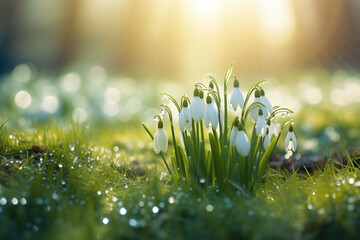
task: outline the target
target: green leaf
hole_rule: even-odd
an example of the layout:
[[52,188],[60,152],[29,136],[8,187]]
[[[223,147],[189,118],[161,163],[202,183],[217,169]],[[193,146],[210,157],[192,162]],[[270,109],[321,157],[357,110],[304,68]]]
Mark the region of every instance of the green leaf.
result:
[[154,138],[152,134],[145,124],[142,124],[143,127],[153,141]]
[[174,98],[170,95],[166,93],[160,93],[161,96],[165,96],[169,98],[174,104],[179,112],[181,111],[181,110],[180,106]]
[[209,137],[211,148],[212,155],[215,169],[215,173],[218,180],[218,183],[221,184],[223,179],[224,173],[223,162],[221,158],[219,147],[219,146],[213,134],[211,133],[209,133]]
[[182,164],[181,164],[184,169],[183,170],[184,174],[185,172],[185,175],[186,179],[189,175],[189,164],[188,159],[184,150],[181,146],[178,146],[179,153],[180,159]]
[[260,181],[264,173],[269,161],[274,150],[279,139],[281,134],[280,134],[275,138],[274,138],[265,152],[261,160],[259,165],[258,176],[258,180]]
[[233,68],[234,66],[234,62],[232,62],[226,72],[225,77],[225,83],[227,87],[228,83],[228,82],[232,75]]

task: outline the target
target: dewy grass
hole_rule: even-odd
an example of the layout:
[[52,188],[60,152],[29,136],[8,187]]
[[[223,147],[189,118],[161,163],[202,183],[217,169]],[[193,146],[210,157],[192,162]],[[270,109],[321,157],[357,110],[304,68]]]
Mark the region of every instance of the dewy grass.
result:
[[[285,140],[286,151],[290,154],[296,150],[297,142],[293,130],[293,120],[285,121],[281,127],[274,118],[279,114],[288,115],[293,112],[287,108],[273,107],[268,99],[262,86],[266,80],[258,82],[251,87],[244,98],[239,87],[239,82],[232,73],[233,67],[233,62],[226,72],[223,84],[224,91],[222,95],[216,79],[209,74],[209,86],[202,83],[196,83],[192,101],[184,94],[179,103],[169,94],[164,93],[160,94],[170,100],[175,106],[177,110],[176,117],[179,113],[179,127],[181,132],[178,137],[175,133],[174,116],[169,106],[162,104],[162,114],[154,116],[159,125],[155,137],[143,123],[143,126],[153,141],[155,153],[159,154],[162,158],[172,179],[176,183],[183,179],[190,185],[213,186],[220,190],[228,188],[229,184],[239,189],[245,189],[251,192],[259,185],[273,151],[286,125],[289,125],[289,131]],[[171,161],[171,168],[164,157],[168,147],[168,139],[165,133],[163,119],[165,113],[169,117],[171,136],[174,148],[173,153],[170,157]],[[238,106],[241,110],[232,122],[229,120],[229,103],[236,112]],[[229,102],[227,92],[229,84],[233,78],[234,88]],[[249,101],[253,93],[256,99],[250,105]],[[204,99],[206,95],[206,105]]]

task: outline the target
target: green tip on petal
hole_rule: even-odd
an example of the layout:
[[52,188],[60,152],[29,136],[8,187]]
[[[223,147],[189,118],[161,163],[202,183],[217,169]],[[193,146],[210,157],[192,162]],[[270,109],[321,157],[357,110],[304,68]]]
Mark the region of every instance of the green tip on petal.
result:
[[211,104],[212,102],[212,100],[210,96],[208,95],[206,99],[207,104]]
[[260,98],[260,92],[257,88],[257,90],[255,90],[255,98]]
[[258,115],[261,116],[263,115],[263,112],[261,108],[259,108]]
[[194,93],[194,97],[199,96],[200,92],[198,88],[195,88]]
[[204,97],[204,93],[200,88],[199,93],[200,100],[201,99],[205,98]]
[[261,96],[265,96],[265,92],[261,87],[260,92],[260,94]]
[[238,127],[238,126],[240,122],[239,117],[235,117],[234,122],[233,120],[233,125],[234,127]]
[[267,125],[270,126],[271,124],[270,118],[268,119],[267,120]]
[[212,89],[214,89],[214,85],[212,81],[209,83],[209,88]]
[[187,100],[183,100],[183,102],[182,106],[184,107],[188,107],[188,101]]
[[293,132],[293,126],[291,124],[289,127],[289,132]]
[[244,131],[242,130],[244,129],[242,123],[239,122],[238,126],[238,130],[240,131]]
[[163,128],[163,122],[160,120],[158,123],[158,128]]
[[236,78],[233,83],[234,88],[239,88],[239,82]]

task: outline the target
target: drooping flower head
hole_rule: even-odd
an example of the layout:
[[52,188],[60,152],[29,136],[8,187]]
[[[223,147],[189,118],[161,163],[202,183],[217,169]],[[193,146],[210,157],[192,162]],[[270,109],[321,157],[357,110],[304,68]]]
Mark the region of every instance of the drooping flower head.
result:
[[258,113],[258,117],[256,123],[256,135],[261,137],[265,136],[267,126],[266,121],[266,119],[264,115],[263,114],[263,110],[260,108],[259,107]]
[[230,134],[230,146],[233,147],[235,146],[236,142],[236,137],[238,130],[238,126],[240,122],[239,117],[235,117]]
[[268,119],[268,123],[270,135],[272,135],[276,137],[279,135],[280,129],[280,125],[277,121],[276,119],[271,123],[270,119],[269,121]]
[[206,99],[206,106],[204,116],[204,122],[206,127],[209,127],[211,122],[211,125],[214,130],[215,129],[217,128],[218,122],[218,115],[212,103],[212,99],[211,96],[208,95]]
[[239,109],[243,109],[244,103],[244,98],[239,87],[239,81],[236,79],[235,78],[233,85],[234,87],[231,95],[230,104],[231,104],[234,111],[236,111],[238,106],[241,108]]
[[[268,111],[269,114],[271,114],[273,113],[273,107],[271,103],[267,97],[265,96],[265,92],[261,87],[260,92],[260,98],[262,102],[266,107],[266,109],[267,111],[265,115],[266,117]],[[265,114],[265,111],[264,112]]]
[[192,119],[189,107],[188,106],[188,101],[185,99],[184,99],[182,104],[182,108],[181,111],[179,115],[179,125],[181,132],[184,132],[186,130],[190,130],[192,127]]
[[166,134],[163,128],[163,124],[162,120],[159,120],[158,124],[158,128],[154,136],[153,145],[154,150],[156,154],[159,154],[161,152],[166,153],[168,148],[168,139]]
[[[260,106],[257,106],[253,108],[250,113],[251,118],[253,122],[256,122],[258,118],[258,114],[259,112]],[[253,103],[261,103],[262,105],[262,102],[260,98],[260,92],[257,88],[255,91],[255,98]]]
[[249,140],[247,136],[244,131],[243,126],[240,122],[238,126],[238,131],[236,137],[236,148],[239,154],[244,157],[248,156],[249,152],[249,149],[250,145]]
[[200,99],[200,95],[201,93],[199,89],[197,88],[195,88],[194,92],[194,96],[191,103],[190,110],[192,118],[195,122],[197,122],[201,121],[201,120],[204,115],[204,105],[203,100]]
[[289,127],[289,130],[285,139],[285,148],[286,152],[293,151],[291,152],[295,152],[297,148],[297,140],[293,131],[293,127],[291,124]]

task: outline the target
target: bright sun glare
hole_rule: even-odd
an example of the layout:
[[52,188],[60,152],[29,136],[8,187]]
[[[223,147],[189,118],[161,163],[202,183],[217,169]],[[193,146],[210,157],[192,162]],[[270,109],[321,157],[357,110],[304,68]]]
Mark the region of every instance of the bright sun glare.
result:
[[264,32],[267,37],[271,37],[270,41],[271,39],[275,43],[279,43],[279,44],[283,43],[287,41],[292,37],[294,30],[294,14],[292,8],[287,0],[258,0],[257,2],[259,10],[259,14]]

